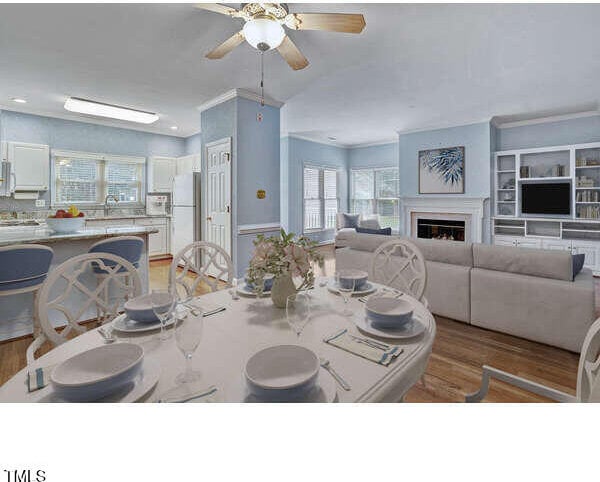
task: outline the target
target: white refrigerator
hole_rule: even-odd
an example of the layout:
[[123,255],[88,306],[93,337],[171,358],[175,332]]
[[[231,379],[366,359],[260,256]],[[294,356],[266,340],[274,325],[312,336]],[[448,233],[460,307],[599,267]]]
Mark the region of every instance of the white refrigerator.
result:
[[171,252],[174,256],[184,247],[193,242],[201,240],[201,205],[200,188],[201,190],[200,173],[196,172],[195,173],[185,174],[175,176],[173,182],[172,196],[171,223],[172,228],[171,237]]

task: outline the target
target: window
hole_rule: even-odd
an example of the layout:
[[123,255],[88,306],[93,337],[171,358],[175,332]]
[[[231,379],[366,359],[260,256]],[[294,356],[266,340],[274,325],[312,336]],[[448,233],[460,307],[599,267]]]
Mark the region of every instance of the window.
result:
[[75,204],[103,204],[107,195],[112,195],[122,203],[135,204],[143,204],[144,158],[130,158],[97,154],[60,151],[53,151],[54,165],[54,194],[53,199],[54,205]]
[[339,202],[337,188],[337,171],[333,169],[310,167],[306,166],[303,172],[304,218],[304,232],[318,230],[335,229]]
[[394,168],[383,168],[379,169],[351,170],[351,211],[358,214],[367,215],[376,214],[382,227],[390,227],[394,230],[399,230],[399,170]]

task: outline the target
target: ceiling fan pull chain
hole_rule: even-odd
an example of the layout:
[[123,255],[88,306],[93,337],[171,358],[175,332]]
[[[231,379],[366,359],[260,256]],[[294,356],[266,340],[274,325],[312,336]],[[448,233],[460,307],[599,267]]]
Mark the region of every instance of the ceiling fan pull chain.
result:
[[260,82],[261,94],[261,105],[263,108],[265,104],[264,97],[264,53],[262,50],[260,53],[260,60],[261,78]]

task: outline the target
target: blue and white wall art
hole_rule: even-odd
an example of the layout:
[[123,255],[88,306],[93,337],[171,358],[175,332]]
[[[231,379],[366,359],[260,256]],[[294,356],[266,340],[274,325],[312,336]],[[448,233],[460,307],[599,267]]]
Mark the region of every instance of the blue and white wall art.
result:
[[419,151],[419,194],[461,194],[465,192],[464,182],[465,146],[452,147]]

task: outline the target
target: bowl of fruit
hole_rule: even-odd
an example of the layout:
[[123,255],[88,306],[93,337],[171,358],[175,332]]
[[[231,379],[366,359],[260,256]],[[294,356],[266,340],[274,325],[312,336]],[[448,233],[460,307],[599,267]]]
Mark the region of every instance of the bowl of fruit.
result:
[[55,214],[48,217],[46,221],[49,228],[56,233],[73,233],[82,230],[85,225],[85,216],[83,212],[79,211],[76,206],[72,205],[66,210],[61,209],[57,210]]

